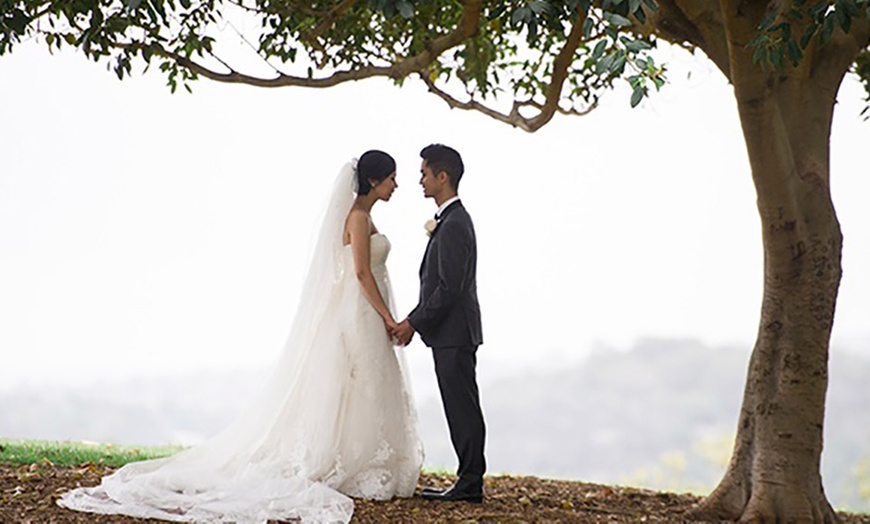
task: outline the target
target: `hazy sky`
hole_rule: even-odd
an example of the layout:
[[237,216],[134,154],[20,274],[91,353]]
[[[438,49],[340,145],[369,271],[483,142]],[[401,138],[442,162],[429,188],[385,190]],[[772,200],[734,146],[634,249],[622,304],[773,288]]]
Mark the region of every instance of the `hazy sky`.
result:
[[[289,328],[315,227],[334,176],[347,160],[372,147],[387,150],[397,158],[399,188],[391,202],[374,207],[375,224],[393,241],[389,265],[400,309],[404,314],[416,301],[418,265],[427,240],[422,225],[435,209],[418,187],[419,149],[432,142],[448,143],[463,153],[467,169],[460,193],[476,224],[479,244],[479,280],[485,338],[480,370],[546,366],[601,345],[624,347],[640,337],[693,337],[709,343],[737,343],[748,352],[756,334],[762,282],[761,239],[754,192],[730,86],[707,59],[668,49],[663,54],[670,63],[670,85],[632,111],[625,86],[607,96],[598,110],[585,117],[559,117],[533,136],[474,113],[452,111],[413,80],[401,89],[382,81],[365,81],[326,90],[262,89],[198,81],[192,94],[170,94],[157,70],[120,83],[106,68],[71,52],[50,56],[41,46],[27,45],[0,59],[0,346],[0,384],[89,381],[94,378],[264,365],[276,358]],[[850,77],[841,90],[832,141],[833,193],[845,236],[844,272],[834,332],[834,344],[860,349],[870,342],[870,216],[866,148],[870,140],[870,123],[860,121],[862,88]],[[430,359],[418,339],[406,351],[414,363]]]

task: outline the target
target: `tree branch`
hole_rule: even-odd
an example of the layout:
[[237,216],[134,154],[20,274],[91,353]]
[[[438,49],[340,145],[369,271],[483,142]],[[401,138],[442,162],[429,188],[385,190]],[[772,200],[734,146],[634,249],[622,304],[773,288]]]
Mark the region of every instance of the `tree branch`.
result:
[[693,21],[688,18],[685,13],[677,4],[675,0],[658,0],[659,9],[652,18],[660,36],[673,43],[679,45],[687,42],[693,46],[699,47],[703,47],[705,42],[703,36],[698,28]]
[[859,53],[867,48],[870,43],[870,23],[862,16],[852,18],[852,26],[848,33],[843,32],[839,27],[835,30],[831,38],[826,45],[818,45],[812,61],[813,70],[830,70],[826,75],[836,78],[839,86],[839,80],[851,67]]
[[229,71],[224,73],[216,71],[186,56],[163,50],[163,54],[185,68],[197,74],[212,80],[227,83],[239,83],[262,87],[282,87],[291,86],[321,88],[331,87],[346,82],[375,77],[403,78],[413,73],[423,70],[445,51],[462,43],[465,39],[475,35],[478,30],[483,0],[466,0],[461,17],[454,30],[429,42],[425,50],[413,56],[406,57],[388,66],[378,66],[370,65],[333,73],[329,76],[321,78],[299,77],[279,72],[276,78],[262,78],[241,73],[228,67]]
[[[556,112],[581,116],[587,114],[597,106],[597,102],[593,103],[590,107],[582,111],[574,109],[566,110],[559,106],[564,83],[568,76],[568,71],[573,61],[575,52],[583,40],[583,27],[584,16],[573,24],[565,43],[553,62],[553,71],[550,83],[547,87],[544,103],[539,103],[532,100],[524,101],[514,100],[510,113],[501,113],[473,99],[464,102],[459,100],[437,87],[426,71],[421,71],[420,76],[431,92],[441,98],[452,108],[478,111],[492,118],[533,133],[548,123]],[[524,107],[534,107],[540,112],[531,118],[522,116],[519,110]]]
[[[539,115],[531,119],[521,116],[520,109],[524,107],[533,107],[541,110],[543,105],[532,100],[524,101],[514,100],[510,113],[503,113],[493,109],[473,99],[466,101],[461,101],[442,90],[435,85],[425,72],[421,72],[420,76],[431,92],[443,100],[453,109],[471,110],[479,112],[496,120],[531,133],[536,131],[545,124],[536,119]],[[597,100],[586,109],[581,111],[575,109],[567,110],[557,107],[555,111],[565,115],[582,116],[588,114],[597,107]],[[547,121],[551,118],[551,114]]]
[[726,77],[730,78],[729,56],[725,34],[725,28],[722,18],[722,9],[717,0],[657,0],[660,8],[652,18],[658,34],[667,40],[678,45],[687,42],[703,51],[713,61]]
[[532,131],[535,131],[550,121],[554,113],[558,110],[564,83],[568,76],[568,70],[573,61],[575,53],[583,38],[583,24],[587,15],[582,15],[573,25],[564,45],[554,60],[552,76],[545,97],[545,102],[540,109],[540,113],[527,121]]
[[757,34],[757,27],[764,18],[769,9],[776,8],[767,2],[745,2],[741,0],[720,0],[721,10],[725,31],[723,42],[727,47],[729,68],[728,77],[731,83],[735,88],[735,95],[738,101],[755,100],[763,99],[770,90],[768,83],[768,74],[756,74],[756,69],[763,66],[753,62],[753,50],[748,46]]

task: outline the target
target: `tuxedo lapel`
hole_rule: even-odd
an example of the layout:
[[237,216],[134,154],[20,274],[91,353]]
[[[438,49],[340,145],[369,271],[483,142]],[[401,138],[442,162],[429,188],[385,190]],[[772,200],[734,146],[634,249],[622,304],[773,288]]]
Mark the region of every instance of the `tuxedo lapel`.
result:
[[419,275],[421,279],[423,275],[426,268],[426,263],[430,249],[431,248],[434,236],[434,230],[433,233],[430,237],[426,247],[419,271]]
[[436,235],[440,228],[442,223],[446,220],[449,214],[461,207],[461,201],[457,200],[449,205],[448,207],[443,210],[435,228],[430,235],[420,268],[419,272],[421,277],[423,275],[428,257],[429,252],[435,240]]
[[446,220],[448,215],[461,207],[461,201],[457,200],[444,209],[441,214],[439,219],[437,220],[437,224],[431,235],[430,240],[430,245],[436,234],[441,227],[441,224]]

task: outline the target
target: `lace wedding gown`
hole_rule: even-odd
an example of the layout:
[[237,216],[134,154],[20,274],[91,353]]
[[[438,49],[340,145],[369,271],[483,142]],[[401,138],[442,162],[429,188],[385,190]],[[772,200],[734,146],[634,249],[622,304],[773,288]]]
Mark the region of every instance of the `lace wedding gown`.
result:
[[[401,352],[394,349],[379,315],[364,298],[354,273],[350,246],[340,246],[340,224],[351,204],[342,189],[350,176],[344,170],[328,211],[288,342],[269,384],[251,406],[230,426],[211,440],[168,458],[132,463],[103,478],[100,486],[79,488],[64,494],[57,504],[78,511],[193,522],[232,522],[243,523],[296,519],[306,522],[349,522],[353,510],[352,497],[382,500],[413,495],[423,457],[416,429],[416,416]],[[392,309],[392,296],[385,263],[391,246],[384,234],[371,236],[371,268],[381,292]]]

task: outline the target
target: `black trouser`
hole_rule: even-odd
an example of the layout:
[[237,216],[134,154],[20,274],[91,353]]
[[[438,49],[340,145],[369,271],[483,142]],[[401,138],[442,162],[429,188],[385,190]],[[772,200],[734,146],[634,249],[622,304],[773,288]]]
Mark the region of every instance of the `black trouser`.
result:
[[463,491],[482,491],[482,480],[486,467],[484,453],[485,427],[476,380],[476,346],[432,348],[436,373],[453,446],[458,457],[459,463],[457,473],[459,478],[455,487]]

